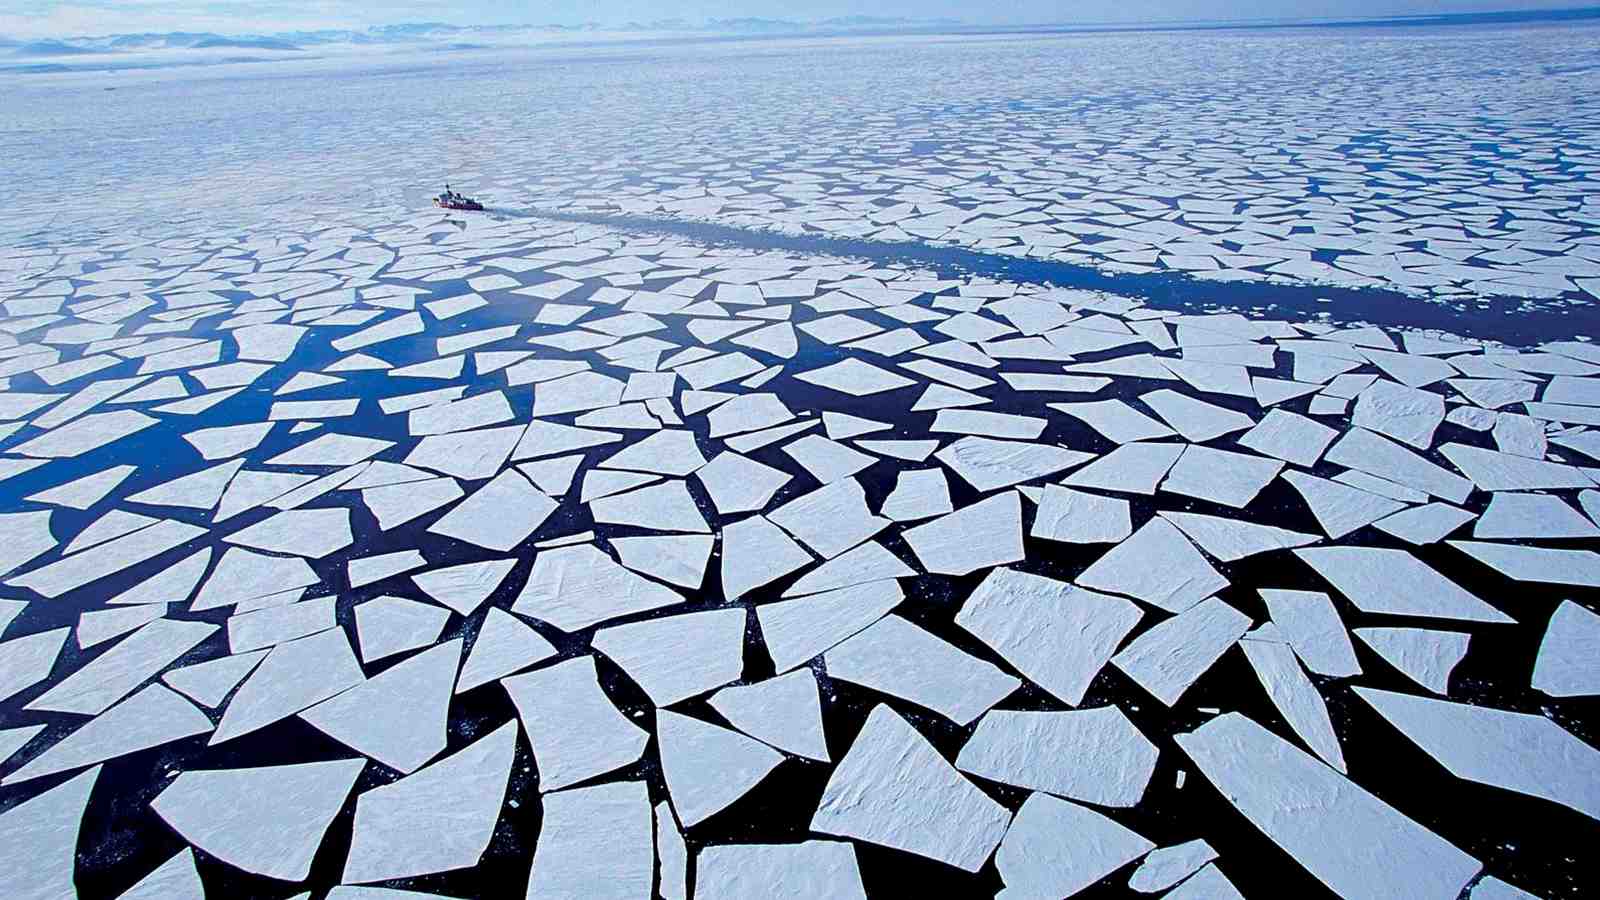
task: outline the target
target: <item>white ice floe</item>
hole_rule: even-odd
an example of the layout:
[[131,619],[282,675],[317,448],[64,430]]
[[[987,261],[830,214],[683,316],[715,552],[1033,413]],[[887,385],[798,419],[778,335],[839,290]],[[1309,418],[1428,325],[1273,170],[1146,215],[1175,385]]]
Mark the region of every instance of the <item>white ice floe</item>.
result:
[[756,613],[767,649],[777,672],[785,672],[838,644],[881,618],[905,598],[895,580],[878,580],[845,587],[796,599],[757,606]]
[[514,616],[492,606],[487,612],[459,674],[455,692],[461,693],[520,670],[555,655],[555,648],[530,627]]
[[1475,514],[1438,501],[1411,508],[1387,516],[1374,523],[1376,528],[1415,545],[1434,543],[1442,540],[1462,525],[1474,518]]
[[783,760],[782,755],[764,744],[735,732],[666,710],[656,713],[656,731],[663,775],[673,807],[684,827],[692,827],[732,804],[756,785]]
[[598,630],[590,644],[621,667],[645,692],[657,706],[666,706],[738,679],[743,671],[743,652],[746,612],[743,608],[729,608],[662,617]]
[[598,464],[605,468],[646,472],[679,477],[687,476],[705,464],[705,458],[701,453],[692,432],[680,429],[665,429],[632,443]]
[[552,791],[633,763],[641,755],[650,736],[617,711],[601,689],[593,657],[583,656],[501,680],[515,705],[535,753],[541,791]]
[[1081,420],[1114,443],[1118,444],[1173,436],[1175,432],[1154,419],[1140,412],[1121,400],[1109,400],[1071,403],[1050,403],[1049,408]]
[[714,542],[712,535],[661,535],[636,537],[614,537],[609,541],[624,566],[681,587],[696,589],[701,586]]
[[1096,590],[1126,595],[1175,613],[1186,610],[1228,585],[1228,580],[1215,570],[1174,525],[1164,519],[1154,517],[1131,536],[1102,555],[1076,578],[1078,584]]
[[1240,714],[1228,713],[1174,739],[1204,775],[1243,816],[1333,892],[1346,897],[1453,900],[1481,868],[1478,861],[1312,757]]
[[429,531],[501,552],[511,550],[533,533],[557,507],[556,502],[537,489],[519,472],[507,469],[475,491],[430,526]]
[[1275,626],[1269,623],[1244,636],[1240,645],[1266,692],[1284,720],[1301,740],[1326,763],[1342,773],[1346,771],[1345,761],[1325,703],[1315,686],[1300,666],[1290,645],[1279,635]]
[[836,766],[809,825],[812,831],[870,842],[929,857],[973,873],[981,868],[999,844],[1011,819],[1010,813],[961,776],[910,724],[883,704],[874,708],[843,760]]
[[902,535],[926,570],[934,573],[962,575],[990,566],[1001,565],[1022,559],[1024,555],[1021,515],[1021,497],[1016,491],[1007,491],[964,507],[928,522],[905,530]]
[[1140,401],[1155,412],[1173,429],[1189,441],[1199,443],[1233,432],[1252,428],[1256,423],[1245,414],[1196,399],[1169,389],[1162,389],[1139,396]]
[[1593,587],[1600,586],[1600,555],[1594,551],[1505,544],[1451,539],[1447,544],[1514,580]]
[[65,558],[57,560],[7,580],[6,584],[28,588],[47,598],[53,598],[127,569],[190,541],[204,533],[205,529],[175,520],[159,520],[154,523]]
[[301,718],[336,740],[402,773],[412,772],[442,751],[447,743],[448,711],[462,652],[462,640],[458,638],[420,652],[337,695],[299,713]]
[[348,883],[382,881],[475,866],[489,844],[500,816],[516,748],[517,724],[512,720],[460,750],[412,774],[358,795],[350,848],[341,879]]
[[780,528],[764,517],[757,515],[724,526],[722,533],[722,552],[721,575],[724,596],[730,601],[739,599],[749,592],[812,563],[814,558]]
[[1536,797],[1566,806],[1594,819],[1600,819],[1600,752],[1543,716],[1489,708],[1356,686],[1353,691],[1403,734],[1457,777]]
[[1371,524],[1406,508],[1404,503],[1378,494],[1295,470],[1288,470],[1281,475],[1300,495],[1325,533],[1331,538],[1338,539],[1366,525]]
[[[218,626],[208,623],[157,619],[126,637],[27,704],[26,709],[85,714],[99,714],[218,630]],[[42,645],[47,648],[52,641],[45,640]]]
[[244,653],[218,657],[188,666],[172,669],[163,674],[162,679],[166,684],[193,700],[208,708],[216,709],[234,688],[252,671],[266,655],[269,650],[263,649]]
[[783,446],[783,452],[789,456],[819,482],[825,485],[857,474],[878,462],[874,458],[817,434],[809,434]]
[[886,616],[828,651],[823,659],[830,677],[856,683],[930,708],[959,724],[966,725],[1015,690],[1022,683],[989,663],[971,656],[899,616]]
[[135,752],[211,731],[212,723],[204,713],[164,685],[152,683],[75,730],[21,767],[6,776],[4,784],[11,784],[95,764]]
[[864,396],[897,389],[913,385],[914,381],[851,357],[823,367],[799,373],[794,378],[852,396]]
[[1431,462],[1397,443],[1364,428],[1351,428],[1326,452],[1325,460],[1419,490],[1446,501],[1458,504],[1464,502],[1474,488],[1472,482]]
[[1159,515],[1178,527],[1192,541],[1208,554],[1224,562],[1230,562],[1260,553],[1304,546],[1321,540],[1315,535],[1245,521],[1199,514],[1164,511]]
[[524,427],[518,424],[499,428],[484,428],[427,436],[418,441],[404,460],[404,465],[424,468],[466,480],[478,480],[491,477],[500,470],[524,433]]
[[564,631],[576,631],[609,619],[679,603],[684,599],[671,589],[629,571],[590,543],[546,550],[536,554],[528,579],[511,607],[513,612],[545,621]]
[[1180,844],[1161,848],[1151,851],[1131,875],[1128,884],[1130,888],[1141,893],[1153,893],[1164,890],[1187,878],[1211,861],[1217,858],[1217,853],[1204,839],[1196,839]]
[[268,647],[319,632],[335,625],[335,599],[331,596],[300,601],[279,603],[241,612],[228,619],[229,649],[236,653]]
[[487,560],[434,569],[412,575],[411,580],[429,597],[462,615],[469,615],[494,593],[516,564],[516,558]]
[[13,638],[0,643],[0,702],[42,681],[50,674],[71,630],[65,627]]
[[825,762],[830,761],[823,730],[819,693],[815,675],[808,669],[803,668],[753,684],[731,686],[718,691],[709,698],[710,705],[737,729],[783,751]]
[[525,897],[531,900],[538,898],[584,898],[588,900],[634,900],[651,895],[654,886],[655,852],[653,844],[652,813],[646,785],[640,781],[624,781],[544,795],[543,815]]
[[1354,629],[1356,636],[1412,681],[1437,694],[1447,694],[1450,675],[1454,668],[1464,657],[1469,647],[1470,635],[1464,633],[1400,627]]
[[227,536],[224,540],[230,543],[268,552],[281,553],[320,559],[353,543],[349,509],[341,507],[283,511]]
[[658,890],[662,900],[685,900],[688,896],[687,872],[688,866],[688,850],[668,802],[664,800],[657,803],[654,808],[655,839],[659,878]]
[[1361,610],[1368,612],[1494,623],[1513,622],[1511,618],[1478,598],[1404,550],[1372,547],[1299,548],[1293,552]]
[[6,885],[8,894],[20,900],[52,900],[78,896],[74,878],[81,826],[101,768],[95,767],[0,813],[0,884]]
[[940,450],[935,456],[981,493],[1042,477],[1080,464],[1093,458],[1091,454],[1027,441],[998,440],[982,437],[965,437]]
[[1163,900],[1245,900],[1244,896],[1223,874],[1214,862],[1204,866],[1201,870],[1164,896]]
[[1160,486],[1163,491],[1189,496],[1236,508],[1244,508],[1275,477],[1284,465],[1281,461],[1191,444],[1185,449]]
[[804,543],[813,551],[825,559],[830,559],[880,532],[890,524],[888,519],[872,515],[866,504],[865,492],[854,478],[845,478],[796,498],[772,511],[767,518]]
[[[369,664],[392,655],[436,643],[451,613],[441,607],[408,599],[385,595],[357,604],[353,609],[362,661]],[[334,624],[330,615],[328,626]]]
[[663,482],[593,500],[589,504],[594,519],[597,523],[618,524],[660,531],[709,533],[710,529],[683,479],[670,479]]
[[1360,674],[1361,669],[1345,627],[1329,595],[1320,592],[1279,589],[1260,589],[1258,593],[1267,606],[1270,619],[1300,659],[1311,672],[1330,677],[1345,677]]
[[1150,628],[1112,657],[1111,663],[1169,707],[1175,705],[1185,691],[1208,670],[1250,627],[1250,618],[1219,599],[1212,597]]
[[955,762],[959,770],[988,779],[1107,807],[1131,807],[1139,804],[1155,768],[1158,751],[1115,706],[1060,712],[992,710],[983,717]]
[[1468,477],[1478,489],[1488,491],[1534,490],[1572,488],[1591,488],[1595,484],[1580,469],[1564,464],[1455,443],[1448,443],[1440,446],[1440,453]]
[[1431,447],[1433,434],[1445,417],[1444,398],[1438,394],[1379,379],[1358,394],[1351,420],[1354,425],[1365,428],[1423,450]]
[[203,885],[196,867],[192,848],[185,848],[158,867],[128,890],[119,896],[118,900],[204,900],[205,896]]
[[187,841],[236,868],[286,881],[305,880],[321,841],[366,764],[364,759],[347,759],[303,764],[239,769],[192,770],[182,773],[150,803],[151,808]]
[[742,900],[759,897],[775,900],[812,900],[817,897],[835,900],[867,900],[852,844],[838,841],[809,840],[794,844],[734,844],[706,846],[697,854],[694,896],[700,900]]
[[1144,614],[1128,600],[1008,568],[997,568],[970,594],[955,619],[956,624],[979,638],[1029,679],[1069,704],[1079,704],[1092,681]]
[[1282,409],[1271,409],[1252,429],[1239,437],[1237,443],[1264,455],[1310,468],[1315,465],[1338,432],[1312,420]]
[[1600,528],[1571,506],[1557,497],[1551,495],[1495,492],[1487,508],[1474,524],[1473,537],[1479,539],[1538,538],[1559,539],[1600,537]]
[[1564,600],[1552,616],[1540,645],[1532,676],[1532,686],[1548,695],[1559,697],[1584,696],[1600,693],[1600,655],[1595,649],[1600,646],[1600,616],[1569,600]]
[[1171,468],[1184,450],[1184,444],[1132,444],[1120,447],[1073,472],[1064,479],[1063,483],[1068,486],[1150,495],[1155,493],[1157,485]]
[[1033,793],[1023,802],[996,854],[996,864],[1005,888],[995,896],[1007,900],[1055,900],[1076,894],[1151,850],[1156,845],[1130,830],[1089,808],[1040,793]]
[[363,673],[342,628],[331,628],[323,632],[275,646],[235,693],[209,743],[214,745],[263,728],[362,683]]

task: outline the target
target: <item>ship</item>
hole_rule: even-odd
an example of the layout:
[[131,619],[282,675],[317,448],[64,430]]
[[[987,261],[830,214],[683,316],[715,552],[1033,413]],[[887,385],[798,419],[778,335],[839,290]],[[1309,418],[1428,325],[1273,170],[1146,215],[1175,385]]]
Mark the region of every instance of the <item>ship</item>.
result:
[[482,211],[485,207],[478,201],[453,191],[447,183],[444,192],[433,198],[434,205],[443,209],[461,211]]

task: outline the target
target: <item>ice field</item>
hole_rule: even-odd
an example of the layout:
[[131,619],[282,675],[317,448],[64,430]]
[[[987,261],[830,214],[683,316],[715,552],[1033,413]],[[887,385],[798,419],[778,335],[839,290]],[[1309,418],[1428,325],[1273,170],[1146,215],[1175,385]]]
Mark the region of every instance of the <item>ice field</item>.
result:
[[[1506,25],[768,40],[410,54],[138,72],[1,75],[0,158],[21,188],[0,214],[0,892],[7,898],[387,898],[1120,897],[1577,898],[1600,890],[1590,857],[1600,820],[1600,287],[1600,25]],[[446,179],[490,209],[447,214],[426,203]]]

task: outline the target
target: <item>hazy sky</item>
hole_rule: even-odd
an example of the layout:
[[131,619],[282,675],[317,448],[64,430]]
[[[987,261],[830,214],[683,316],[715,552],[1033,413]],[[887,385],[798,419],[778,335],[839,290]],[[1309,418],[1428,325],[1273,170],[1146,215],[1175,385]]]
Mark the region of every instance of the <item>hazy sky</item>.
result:
[[503,0],[336,2],[329,0],[75,0],[0,0],[0,35],[62,35],[177,30],[239,33],[325,28],[354,28],[403,22],[440,21],[456,24],[620,23],[677,17],[692,20],[745,16],[804,20],[853,15],[953,18],[975,24],[1097,23],[1246,18],[1354,16],[1576,7],[1593,5],[1600,0],[1080,0],[817,0],[807,3],[779,0],[555,0],[538,3],[508,3]]

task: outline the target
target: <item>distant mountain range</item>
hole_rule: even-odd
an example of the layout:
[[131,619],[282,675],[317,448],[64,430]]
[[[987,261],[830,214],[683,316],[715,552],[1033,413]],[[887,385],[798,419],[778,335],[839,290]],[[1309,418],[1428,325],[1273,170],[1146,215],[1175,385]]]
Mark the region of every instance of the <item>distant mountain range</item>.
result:
[[853,16],[805,22],[762,18],[713,19],[697,24],[679,18],[608,25],[589,23],[574,25],[544,24],[484,26],[463,26],[434,22],[374,26],[364,30],[323,30],[234,35],[200,32],[139,33],[26,40],[0,36],[0,55],[16,58],[76,57],[139,51],[220,50],[274,51],[289,54],[341,45],[356,46],[424,44],[461,48],[511,44],[558,34],[678,33],[689,34],[799,34],[934,28],[961,24],[956,20]]

